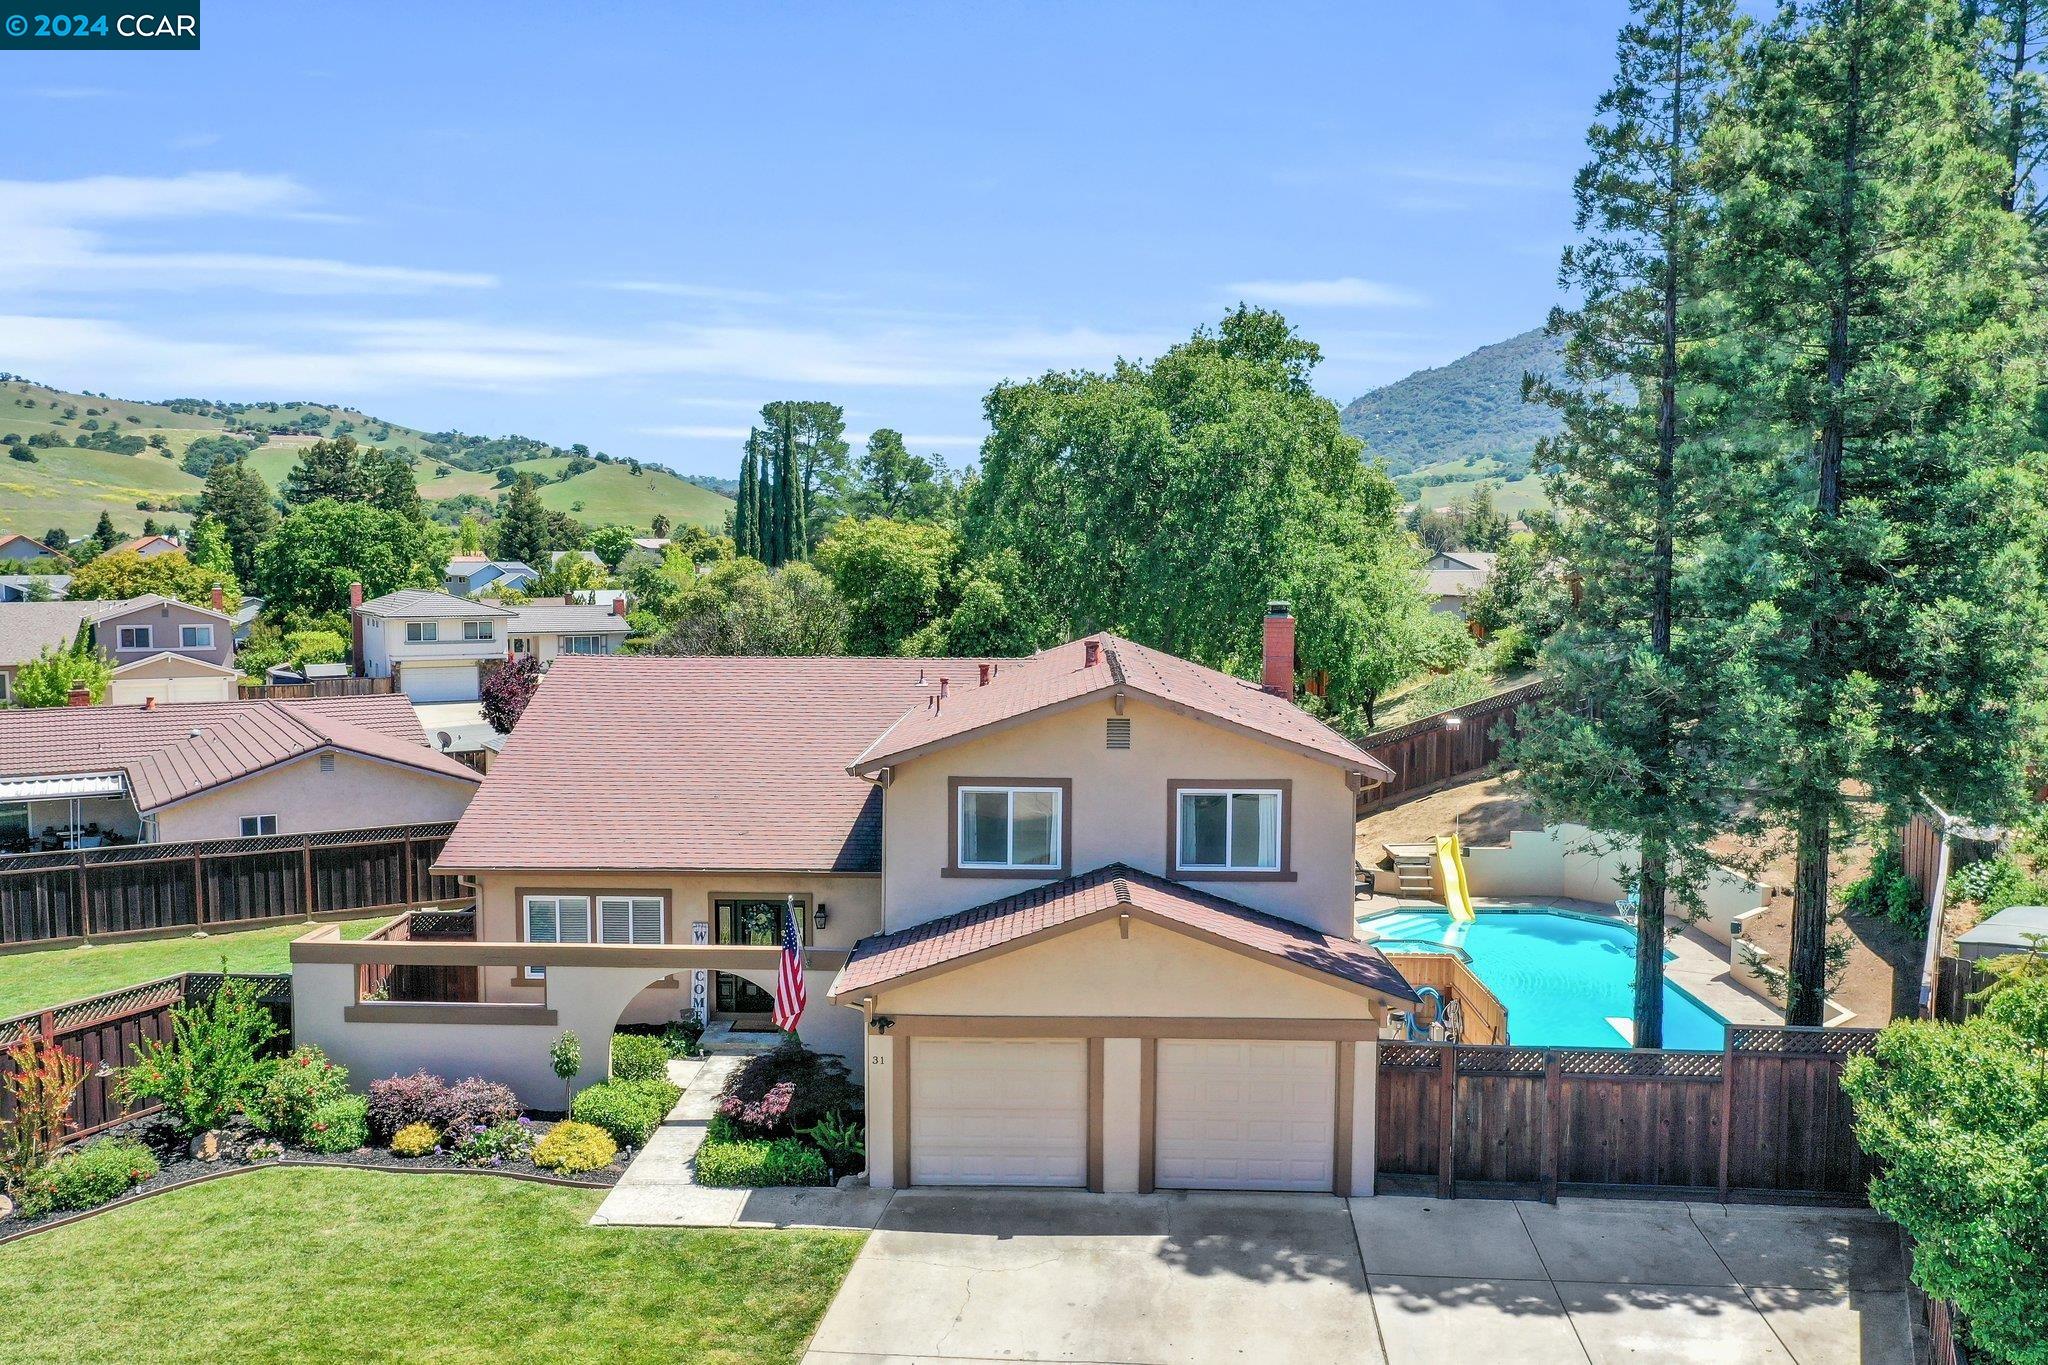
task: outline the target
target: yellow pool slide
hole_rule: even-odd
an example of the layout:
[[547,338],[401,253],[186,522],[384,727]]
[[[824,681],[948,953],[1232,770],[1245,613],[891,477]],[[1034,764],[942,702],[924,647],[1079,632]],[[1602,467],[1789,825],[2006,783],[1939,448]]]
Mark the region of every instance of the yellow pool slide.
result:
[[1454,921],[1467,922],[1475,919],[1458,835],[1435,836],[1435,857],[1447,907]]

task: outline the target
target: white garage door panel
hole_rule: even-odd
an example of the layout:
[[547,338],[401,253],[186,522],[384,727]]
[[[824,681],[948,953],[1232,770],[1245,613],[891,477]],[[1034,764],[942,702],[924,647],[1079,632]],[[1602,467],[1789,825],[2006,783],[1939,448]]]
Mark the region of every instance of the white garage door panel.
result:
[[1086,1182],[1087,1100],[1086,1044],[1076,1041],[915,1039],[911,1048],[911,1182],[916,1185],[1006,1185],[1081,1186]]
[[1154,1179],[1161,1188],[1328,1190],[1332,1188],[1336,1090],[1335,1043],[1164,1039],[1159,1042]]
[[416,702],[476,701],[480,695],[478,670],[475,664],[451,667],[430,667],[407,664],[400,667],[400,686],[402,691]]

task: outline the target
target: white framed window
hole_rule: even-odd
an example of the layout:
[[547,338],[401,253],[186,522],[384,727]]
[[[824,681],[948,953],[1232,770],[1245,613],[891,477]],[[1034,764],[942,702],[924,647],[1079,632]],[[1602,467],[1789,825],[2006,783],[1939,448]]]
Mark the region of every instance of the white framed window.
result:
[[406,623],[406,639],[408,643],[419,643],[434,642],[438,640],[438,621],[412,621]]
[[240,832],[242,837],[256,837],[276,834],[278,828],[276,814],[242,816],[240,820]]
[[660,897],[604,896],[597,899],[598,941],[606,944],[657,945],[664,942],[664,902]]
[[152,645],[153,631],[150,625],[119,627],[117,645],[119,650],[125,651],[149,649]]
[[[526,940],[537,943],[587,943],[591,941],[590,899],[586,896],[547,895],[526,897],[523,908]],[[545,977],[545,967],[528,966],[523,969],[526,980],[539,980]]]
[[187,649],[211,649],[214,643],[214,627],[210,624],[187,624],[180,626],[180,647]]
[[604,653],[604,637],[597,635],[560,636],[558,643],[558,652],[564,654],[575,654],[590,655]]
[[0,706],[11,702],[11,674],[0,673]]
[[962,869],[1055,869],[1062,864],[1063,790],[1056,787],[1004,787],[962,785],[958,790],[956,863]]
[[463,640],[468,641],[492,641],[495,637],[495,622],[488,620],[481,621],[463,621]]
[[530,637],[512,637],[509,643],[511,651],[514,655],[524,655],[534,652],[534,640]]
[[1247,871],[1278,871],[1281,866],[1282,792],[1273,789],[1183,788],[1177,794],[1177,865],[1180,870]]

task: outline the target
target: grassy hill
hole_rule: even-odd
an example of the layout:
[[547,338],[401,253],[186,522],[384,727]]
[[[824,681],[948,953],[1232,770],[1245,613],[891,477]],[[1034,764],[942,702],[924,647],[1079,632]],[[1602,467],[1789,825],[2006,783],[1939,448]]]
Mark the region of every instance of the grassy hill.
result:
[[[36,535],[60,526],[75,537],[87,534],[104,510],[122,532],[138,532],[145,515],[169,526],[187,523],[179,501],[199,493],[202,481],[180,467],[190,442],[203,436],[264,437],[249,458],[251,466],[275,489],[297,464],[300,450],[325,436],[351,435],[359,442],[398,450],[411,460],[422,496],[434,502],[466,494],[495,499],[502,467],[543,478],[541,501],[594,527],[614,523],[645,530],[659,514],[677,523],[722,528],[731,499],[658,466],[601,462],[554,483],[580,454],[522,437],[482,438],[455,432],[430,433],[384,421],[351,408],[309,403],[230,404],[188,399],[140,402],[61,391],[9,376],[0,380],[0,437],[56,437],[65,444],[33,447],[34,462],[0,457],[0,531]],[[137,439],[146,444],[133,454],[79,444],[104,441],[131,447]]]

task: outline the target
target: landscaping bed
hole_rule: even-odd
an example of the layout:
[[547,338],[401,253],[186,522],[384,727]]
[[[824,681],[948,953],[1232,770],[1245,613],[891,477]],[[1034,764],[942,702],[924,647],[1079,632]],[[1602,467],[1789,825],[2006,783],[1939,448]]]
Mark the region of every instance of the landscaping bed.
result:
[[841,1060],[808,1050],[792,1038],[770,1052],[753,1057],[728,1078],[693,1164],[699,1185],[732,1188],[827,1185],[864,1167],[864,1125],[860,1107],[861,1092]]

